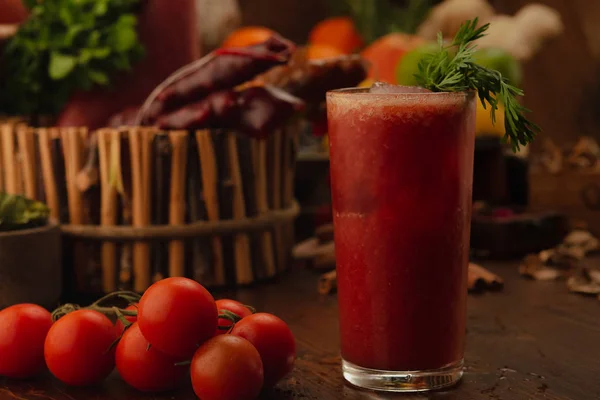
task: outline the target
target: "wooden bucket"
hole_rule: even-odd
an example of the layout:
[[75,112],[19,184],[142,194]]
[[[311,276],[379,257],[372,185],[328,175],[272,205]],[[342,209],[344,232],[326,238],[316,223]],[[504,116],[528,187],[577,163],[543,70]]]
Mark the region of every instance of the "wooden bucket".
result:
[[70,293],[93,294],[121,289],[143,291],[154,281],[171,276],[188,276],[209,287],[245,285],[273,277],[287,268],[294,240],[293,221],[299,210],[293,196],[297,135],[293,126],[277,131],[267,140],[255,140],[231,132],[215,131],[158,131],[152,128],[101,129],[90,133],[86,128],[34,128],[9,120],[0,126],[0,190],[24,195],[48,203],[54,219],[60,222],[63,240],[66,275],[73,279],[65,283]]

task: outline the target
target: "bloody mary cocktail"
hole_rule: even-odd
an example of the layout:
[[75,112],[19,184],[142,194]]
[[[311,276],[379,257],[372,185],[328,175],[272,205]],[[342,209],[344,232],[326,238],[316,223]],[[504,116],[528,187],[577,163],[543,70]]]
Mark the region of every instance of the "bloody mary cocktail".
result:
[[434,93],[418,88],[397,88],[405,93],[371,92],[367,89],[346,89],[327,93],[327,106],[330,143],[331,177],[343,371],[346,379],[356,385],[373,389],[397,391],[413,391],[434,389],[455,384],[462,375],[465,330],[467,285],[474,141],[475,97],[473,93]]

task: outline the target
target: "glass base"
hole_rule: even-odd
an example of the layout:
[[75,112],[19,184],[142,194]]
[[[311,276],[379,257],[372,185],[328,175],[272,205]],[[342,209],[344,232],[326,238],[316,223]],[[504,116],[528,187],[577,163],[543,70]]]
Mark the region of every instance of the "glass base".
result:
[[412,371],[392,371],[364,368],[351,363],[342,359],[342,370],[344,378],[351,384],[361,388],[380,391],[397,392],[418,392],[436,390],[452,386],[459,382],[463,374],[463,360],[448,365],[439,369],[432,370]]

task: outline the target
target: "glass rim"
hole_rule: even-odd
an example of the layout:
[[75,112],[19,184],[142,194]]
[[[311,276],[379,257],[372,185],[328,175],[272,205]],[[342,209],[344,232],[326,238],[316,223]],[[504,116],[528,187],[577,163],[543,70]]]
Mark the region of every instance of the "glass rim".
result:
[[[327,97],[331,96],[335,96],[360,95],[360,97],[370,97],[374,98],[378,97],[392,98],[401,98],[424,97],[433,97],[460,98],[462,97],[467,98],[475,95],[475,91],[471,90],[458,92],[435,92],[431,91],[427,92],[422,91],[390,93],[370,93],[370,88],[354,87],[350,87],[346,88],[343,88],[326,91]],[[422,89],[424,89],[417,86],[407,86]]]

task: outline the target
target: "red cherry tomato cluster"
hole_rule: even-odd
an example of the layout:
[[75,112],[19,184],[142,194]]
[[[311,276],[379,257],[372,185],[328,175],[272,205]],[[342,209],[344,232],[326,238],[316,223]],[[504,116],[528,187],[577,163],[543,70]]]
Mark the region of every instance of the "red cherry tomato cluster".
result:
[[[167,391],[178,387],[190,373],[193,390],[201,400],[240,400],[256,398],[262,389],[272,387],[292,370],[295,357],[295,340],[288,326],[280,319],[272,314],[258,313],[252,308],[230,299],[216,300],[201,284],[186,278],[168,278],[155,283],[140,297],[129,292],[116,292],[87,307],[65,305],[51,313],[39,306],[31,304],[16,305],[0,311],[0,375],[12,378],[28,378],[39,374],[46,366],[57,379],[71,386],[85,386],[95,384],[103,380],[116,368],[123,380],[135,389],[145,392]],[[103,304],[113,298],[126,298],[132,304],[123,309]],[[115,325],[108,316],[117,316]]]

